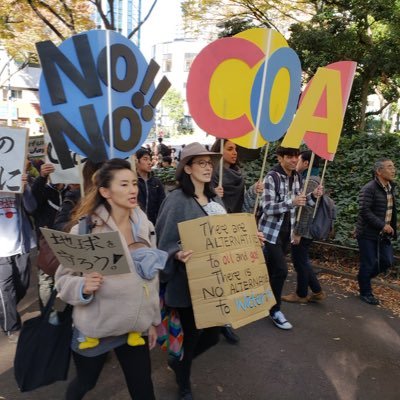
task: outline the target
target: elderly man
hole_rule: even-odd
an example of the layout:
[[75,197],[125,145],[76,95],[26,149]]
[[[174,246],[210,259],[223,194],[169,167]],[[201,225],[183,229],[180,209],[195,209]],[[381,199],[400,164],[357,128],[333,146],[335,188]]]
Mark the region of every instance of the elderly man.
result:
[[394,188],[393,181],[395,177],[395,165],[390,159],[384,158],[376,162],[374,168],[374,178],[361,189],[359,196],[359,211],[356,229],[356,235],[360,252],[360,264],[358,276],[358,280],[361,300],[372,305],[379,305],[379,300],[372,294],[371,279],[376,276],[381,272],[386,271],[393,263],[393,252],[391,240],[395,239],[397,235],[396,231],[397,217],[394,193]]

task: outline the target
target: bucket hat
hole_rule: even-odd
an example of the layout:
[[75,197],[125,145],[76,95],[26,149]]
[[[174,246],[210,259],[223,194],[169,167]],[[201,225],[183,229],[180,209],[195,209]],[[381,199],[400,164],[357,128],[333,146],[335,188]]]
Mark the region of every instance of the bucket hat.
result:
[[220,153],[212,152],[208,151],[204,146],[197,142],[194,142],[189,144],[184,147],[181,153],[181,159],[176,169],[175,176],[178,181],[181,177],[183,172],[184,167],[193,157],[198,156],[210,156],[214,165],[219,161],[222,155]]

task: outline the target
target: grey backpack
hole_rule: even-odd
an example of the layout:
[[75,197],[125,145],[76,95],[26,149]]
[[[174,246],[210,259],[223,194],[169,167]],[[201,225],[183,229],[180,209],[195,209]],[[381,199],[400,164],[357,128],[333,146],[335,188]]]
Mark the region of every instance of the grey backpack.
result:
[[328,195],[324,194],[320,199],[317,210],[315,216],[312,221],[310,227],[310,234],[313,239],[318,240],[327,240],[330,234],[333,229],[334,221],[336,217],[337,210],[334,202]]

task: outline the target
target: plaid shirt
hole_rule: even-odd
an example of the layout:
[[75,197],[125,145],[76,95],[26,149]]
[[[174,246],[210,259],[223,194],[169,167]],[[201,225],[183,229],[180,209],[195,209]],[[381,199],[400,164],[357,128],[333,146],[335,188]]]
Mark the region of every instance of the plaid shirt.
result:
[[384,187],[384,189],[387,195],[387,208],[385,218],[385,224],[386,224],[390,225],[391,223],[393,211],[393,199],[392,188],[389,182],[388,185]]
[[[263,182],[264,186],[261,205],[263,213],[259,222],[259,230],[262,231],[267,242],[274,244],[276,244],[277,239],[284,219],[284,215],[286,212],[290,212],[291,232],[292,235],[295,224],[296,216],[296,209],[293,203],[293,198],[301,193],[301,184],[298,173],[294,173],[293,185],[291,191],[289,191],[289,176],[283,173],[273,170],[266,175]],[[276,190],[275,186],[275,182],[272,174],[277,174],[279,178],[279,190]],[[309,194],[308,199],[314,204]]]

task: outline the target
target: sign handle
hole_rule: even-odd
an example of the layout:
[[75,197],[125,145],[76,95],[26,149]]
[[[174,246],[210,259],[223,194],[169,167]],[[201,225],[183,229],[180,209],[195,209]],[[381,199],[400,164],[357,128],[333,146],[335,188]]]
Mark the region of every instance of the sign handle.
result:
[[[321,178],[320,184],[323,185],[325,173],[326,172],[328,160],[326,158],[325,161],[324,166]],[[313,214],[313,219],[314,219],[320,201],[320,197],[318,197],[316,203]]]
[[223,172],[223,168],[224,162],[223,158],[224,144],[225,143],[224,139],[221,139],[220,145],[220,149],[221,157],[219,167],[219,181],[218,186],[221,186],[222,188]]
[[[315,157],[315,153],[313,152],[312,151],[310,161],[305,182],[303,186],[303,190],[301,194],[306,195],[306,191],[311,174],[311,172],[313,165]],[[296,222],[299,222],[302,210],[302,206],[300,206],[297,215]]]
[[[269,149],[270,142],[267,142],[266,146],[265,144],[265,152],[264,156],[261,170],[260,175],[260,179],[258,180],[262,181],[264,176],[266,164],[267,157]],[[256,213],[260,195],[258,194],[260,193],[256,193],[256,198],[253,212],[254,216]]]

